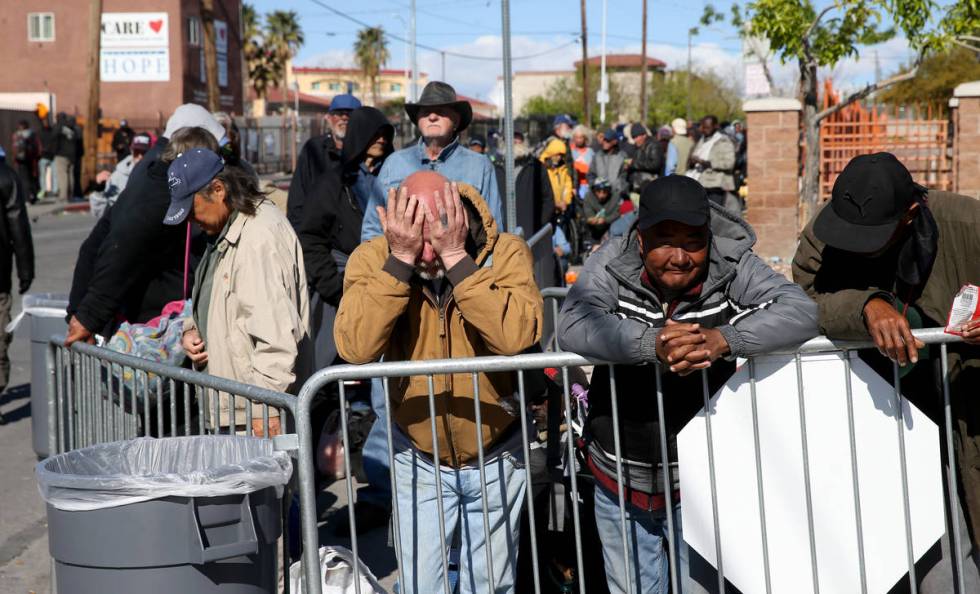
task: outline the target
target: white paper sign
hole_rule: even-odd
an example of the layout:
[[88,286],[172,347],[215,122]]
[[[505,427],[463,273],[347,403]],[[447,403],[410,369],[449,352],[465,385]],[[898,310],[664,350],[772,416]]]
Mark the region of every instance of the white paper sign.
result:
[[[819,592],[861,593],[844,360],[841,353],[804,355],[802,364],[808,457]],[[757,358],[755,365],[757,413],[771,592],[813,593],[796,366],[791,356]],[[906,575],[908,567],[899,450],[899,423],[893,387],[852,354],[851,377],[857,468],[868,594],[884,594]],[[724,577],[744,594],[766,592],[750,385],[746,363],[711,400],[711,422]],[[918,560],[945,532],[938,426],[903,398],[902,409],[914,557]],[[684,539],[701,557],[717,568],[704,410],[678,434]]]
[[765,71],[761,63],[756,62],[745,64],[745,93],[750,96],[755,95],[767,95],[771,94],[771,88],[765,75]]
[[100,60],[100,79],[107,82],[129,82],[166,81],[170,80],[169,61],[169,25],[168,14],[164,12],[144,12],[140,13],[102,13],[102,24]]

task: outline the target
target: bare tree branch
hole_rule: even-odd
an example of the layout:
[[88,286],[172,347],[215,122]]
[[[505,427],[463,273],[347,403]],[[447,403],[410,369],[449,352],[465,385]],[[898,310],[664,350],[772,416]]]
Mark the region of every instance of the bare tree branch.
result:
[[811,35],[818,25],[824,16],[837,6],[833,3],[823,9],[820,13],[819,12],[812,23],[811,23],[803,37],[803,42],[809,44],[809,39]]
[[879,82],[869,84],[862,89],[851,94],[839,103],[829,107],[820,112],[815,115],[813,123],[816,124],[820,122],[824,119],[840,111],[850,104],[860,100],[875,92],[886,88],[915,77],[921,60],[921,53],[912,68],[908,71],[891,77]]
[[[980,53],[980,45],[972,45],[959,40],[955,38],[951,40],[953,44],[967,49],[971,51]],[[971,39],[976,39],[980,43],[980,39],[976,38]],[[968,38],[970,36],[964,36],[964,38]]]
[[972,35],[962,35],[958,38],[963,39],[969,41],[980,42],[980,37]]

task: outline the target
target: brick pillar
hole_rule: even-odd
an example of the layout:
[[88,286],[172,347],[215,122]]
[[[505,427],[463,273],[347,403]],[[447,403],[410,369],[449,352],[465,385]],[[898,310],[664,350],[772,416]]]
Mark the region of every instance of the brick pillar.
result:
[[785,260],[791,259],[796,249],[799,228],[800,117],[801,105],[796,99],[766,98],[747,101],[743,108],[746,113],[748,136],[748,183],[749,187],[747,219],[756,232],[758,239],[754,251],[765,259],[776,255]]
[[951,103],[954,128],[954,154],[953,158],[954,180],[954,192],[980,198],[980,81],[961,84],[955,88]]

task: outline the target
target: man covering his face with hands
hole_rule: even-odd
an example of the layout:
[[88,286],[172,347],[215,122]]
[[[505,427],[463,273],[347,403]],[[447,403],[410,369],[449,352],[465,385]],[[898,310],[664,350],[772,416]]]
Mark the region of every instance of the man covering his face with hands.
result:
[[[500,232],[487,204],[471,185],[451,182],[435,171],[420,171],[407,176],[398,188],[389,190],[385,207],[376,209],[384,233],[358,247],[349,260],[335,326],[335,338],[340,356],[353,363],[400,361],[519,354],[541,339],[542,299],[534,280],[530,250],[520,237]],[[389,383],[393,428],[394,459],[403,577],[402,592],[429,593],[442,589],[443,567],[438,517],[444,509],[447,536],[461,523],[460,592],[476,592],[492,579],[499,592],[513,591],[521,508],[526,487],[522,459],[520,408],[514,400],[516,381],[513,372],[478,374],[478,392],[470,374],[411,377]],[[491,534],[484,535],[479,473],[477,438],[483,446],[486,482],[500,485],[487,495]],[[488,541],[493,554],[492,577],[486,562]],[[480,404],[481,425],[475,424],[474,400]],[[441,481],[442,501],[436,497],[435,480]]]

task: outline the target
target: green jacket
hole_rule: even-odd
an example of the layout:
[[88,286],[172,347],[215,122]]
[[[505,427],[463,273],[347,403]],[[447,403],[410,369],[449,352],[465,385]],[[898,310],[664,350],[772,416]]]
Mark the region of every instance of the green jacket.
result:
[[[832,275],[822,272],[825,244],[814,236],[812,219],[803,232],[792,265],[793,278],[818,304],[821,333],[836,339],[869,339],[863,318],[863,307],[871,297],[878,295],[888,298],[894,297],[895,283],[895,267],[881,259],[867,260],[851,255],[827,255],[832,260],[840,257],[840,266],[836,266]],[[980,201],[964,196],[945,192],[929,192],[928,205],[939,228],[939,245],[936,261],[921,296],[911,304],[938,325],[944,325],[955,295],[965,283],[980,284]]]
[[[895,300],[895,265],[886,258],[864,259],[855,255],[830,252],[824,255],[825,245],[814,236],[812,219],[804,230],[792,265],[793,279],[818,303],[820,332],[832,338],[868,340],[869,336],[863,320],[863,307],[871,297],[879,296]],[[965,196],[944,192],[929,192],[928,204],[939,229],[938,254],[921,296],[911,303],[924,315],[926,326],[944,326],[955,295],[965,283],[980,285],[980,201]],[[980,543],[980,347],[954,343],[948,346],[948,362],[951,400],[961,491],[965,500],[965,510],[974,546]],[[930,366],[917,375],[931,386],[922,391],[923,384],[910,377],[902,380],[902,391],[933,411],[931,415],[935,420],[941,410],[942,393],[939,389],[938,348],[933,348]]]

